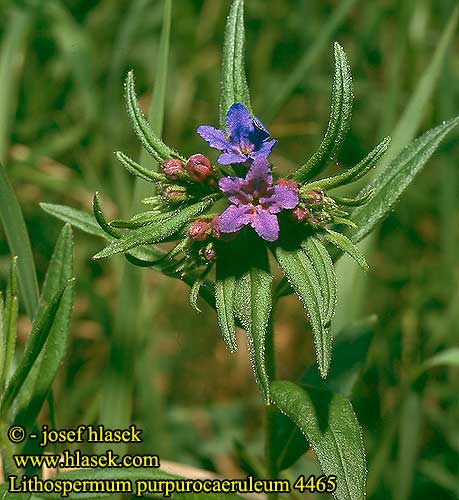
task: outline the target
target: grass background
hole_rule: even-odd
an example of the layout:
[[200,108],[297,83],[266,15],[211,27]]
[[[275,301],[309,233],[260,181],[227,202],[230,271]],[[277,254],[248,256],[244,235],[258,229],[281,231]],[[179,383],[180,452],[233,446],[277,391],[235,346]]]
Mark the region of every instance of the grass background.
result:
[[[38,208],[41,201],[66,204],[89,211],[94,190],[100,190],[106,211],[112,215],[128,215],[133,182],[111,154],[117,148],[137,157],[140,148],[129,126],[123,100],[123,82],[128,69],[134,69],[143,108],[148,110],[154,83],[162,18],[162,3],[158,0],[2,1],[0,9],[0,154],[24,211],[41,283],[61,225]],[[430,371],[412,387],[408,382],[411,371],[437,352],[457,345],[459,338],[459,195],[457,134],[452,134],[364,249],[372,268],[364,278],[344,259],[339,265],[342,294],[335,328],[374,313],[379,319],[353,401],[364,432],[369,467],[368,492],[371,499],[457,498],[459,491],[458,370],[441,368]],[[188,303],[188,287],[151,271],[144,271],[145,287],[132,313],[138,324],[120,330],[116,318],[127,313],[117,298],[124,264],[122,258],[93,262],[90,257],[102,247],[101,240],[76,232],[77,293],[70,346],[54,390],[56,424],[61,427],[100,422],[136,423],[144,429],[143,451],[231,476],[241,475],[241,457],[236,443],[249,442],[247,453],[255,457],[262,452],[261,410],[242,335],[239,354],[230,356],[221,340],[214,315],[205,305],[199,317]],[[459,113],[459,72],[457,19],[435,72],[431,64],[457,2],[453,0],[377,0],[323,0],[246,0],[247,68],[254,109],[279,142],[272,159],[279,171],[287,172],[312,154],[327,124],[333,66],[332,41],[339,41],[349,56],[354,76],[355,100],[353,126],[338,159],[339,166],[351,166],[386,135],[392,133],[427,70],[431,81],[398,130],[405,140]],[[208,150],[194,131],[199,124],[216,124],[223,31],[229,0],[182,0],[173,6],[164,138],[186,155]],[[279,377],[296,378],[313,358],[311,336],[298,300],[289,296],[279,306],[276,333]],[[9,259],[8,247],[0,228],[0,285],[6,281]],[[311,454],[305,455],[294,474],[316,470]],[[19,334],[27,332],[28,320],[22,314]],[[41,420],[50,419],[46,407]]]

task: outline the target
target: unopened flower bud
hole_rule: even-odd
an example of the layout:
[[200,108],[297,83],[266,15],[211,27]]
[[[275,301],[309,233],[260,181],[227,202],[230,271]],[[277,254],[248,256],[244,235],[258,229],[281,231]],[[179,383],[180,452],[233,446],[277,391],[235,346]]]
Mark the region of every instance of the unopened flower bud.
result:
[[307,203],[314,204],[323,202],[325,197],[324,192],[320,190],[311,190],[313,191],[309,191],[302,195],[302,199]]
[[173,180],[182,179],[186,176],[186,172],[182,162],[177,159],[170,159],[162,162],[162,171],[169,179]]
[[219,216],[216,216],[212,219],[211,224],[211,232],[212,236],[216,239],[219,239],[221,236],[221,230]]
[[298,222],[302,222],[310,217],[310,213],[308,209],[304,209],[299,207],[296,207],[291,213],[291,218]]
[[190,238],[197,241],[202,241],[206,240],[209,236],[211,232],[211,223],[201,220],[195,220],[189,228],[187,233]]
[[208,180],[213,174],[212,166],[210,160],[201,154],[195,154],[190,157],[187,162],[186,167],[186,171],[189,175],[190,179],[196,182],[204,182]]
[[276,183],[276,184],[284,187],[292,191],[297,192],[298,190],[298,185],[294,180],[285,178],[280,178]]
[[188,199],[187,189],[183,186],[177,185],[167,185],[164,189],[161,195],[162,200],[168,203],[179,203]]
[[209,243],[204,247],[199,250],[199,255],[206,261],[211,262],[215,260],[216,258],[216,252],[213,243]]

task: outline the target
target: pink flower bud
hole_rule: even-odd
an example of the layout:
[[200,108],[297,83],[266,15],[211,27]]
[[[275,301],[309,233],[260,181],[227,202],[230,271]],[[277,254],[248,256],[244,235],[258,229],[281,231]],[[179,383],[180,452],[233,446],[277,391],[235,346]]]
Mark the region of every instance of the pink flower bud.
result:
[[219,216],[215,216],[212,220],[211,223],[211,232],[212,236],[216,239],[219,239],[221,235],[221,230]]
[[183,178],[186,173],[183,164],[180,160],[176,159],[170,159],[162,162],[162,172],[170,179],[175,180]]
[[179,203],[188,199],[187,189],[183,186],[177,185],[167,185],[164,189],[161,195],[162,200],[168,203]]
[[320,203],[324,201],[325,196],[323,191],[319,190],[311,190],[313,191],[308,191],[302,198],[308,203],[314,204],[315,203]]
[[187,233],[190,238],[197,241],[203,241],[207,239],[211,232],[211,224],[208,222],[200,220],[196,220],[189,228]]
[[275,183],[278,185],[285,187],[290,190],[296,192],[298,191],[298,185],[294,180],[285,178],[281,178]]
[[308,209],[303,209],[299,207],[296,207],[291,213],[291,217],[298,222],[302,222],[310,217],[310,213]]
[[203,259],[209,262],[215,261],[216,257],[216,252],[212,243],[210,243],[204,247],[200,249],[199,254]]
[[201,154],[196,154],[191,156],[188,160],[186,164],[186,170],[189,176],[193,181],[198,182],[204,182],[210,178],[213,174],[212,165],[208,158]]

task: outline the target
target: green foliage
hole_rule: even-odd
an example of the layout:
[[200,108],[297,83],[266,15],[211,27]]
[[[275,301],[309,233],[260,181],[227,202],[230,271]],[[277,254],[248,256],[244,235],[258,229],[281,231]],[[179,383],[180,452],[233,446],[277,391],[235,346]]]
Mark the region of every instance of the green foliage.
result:
[[343,48],[336,42],[334,47],[335,59],[335,73],[333,82],[332,97],[332,102],[328,127],[325,136],[318,149],[310,159],[301,167],[296,171],[293,177],[297,182],[303,182],[312,178],[322,171],[330,162],[338,151],[344,139],[349,128],[352,112],[353,93],[352,88],[352,78],[348,61]]
[[[325,378],[329,369],[331,357],[332,341],[331,335],[328,326],[330,313],[324,315],[324,302],[320,285],[320,279],[327,280],[327,296],[333,296],[333,284],[329,284],[329,273],[321,273],[319,279],[316,269],[311,261],[305,253],[301,250],[286,250],[278,246],[275,250],[275,255],[288,281],[303,303],[307,311],[311,324],[314,337],[314,341],[317,361],[321,375]],[[326,305],[326,312],[328,312],[329,302]]]
[[281,411],[289,416],[296,423],[308,440],[317,457],[323,473],[327,475],[335,475],[337,479],[337,488],[334,494],[338,500],[352,500],[365,497],[366,462],[361,431],[351,404],[348,400],[340,395],[300,386],[291,382],[283,381],[277,381],[272,384],[272,399]]
[[355,208],[350,219],[357,225],[357,229],[352,232],[352,241],[357,242],[364,238],[367,234],[375,228],[376,224],[380,221],[392,210],[393,206],[435,152],[442,141],[459,123],[459,117],[455,117],[428,131],[405,148],[375,179],[364,191],[373,191],[372,197],[365,206]]

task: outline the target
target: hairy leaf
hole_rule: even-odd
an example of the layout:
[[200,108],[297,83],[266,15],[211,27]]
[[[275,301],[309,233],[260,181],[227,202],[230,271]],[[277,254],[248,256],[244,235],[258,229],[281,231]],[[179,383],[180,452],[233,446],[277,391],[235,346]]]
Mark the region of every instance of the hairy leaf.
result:
[[340,250],[345,253],[346,253],[355,260],[364,271],[368,271],[369,267],[364,256],[356,245],[348,238],[344,235],[340,233],[327,229],[323,234],[324,238],[334,245]]
[[293,177],[297,182],[304,182],[312,178],[325,168],[339,150],[349,128],[351,118],[353,97],[352,88],[352,78],[348,61],[343,48],[336,42],[334,46],[335,62],[335,72],[332,93],[332,102],[328,128],[324,138],[318,149],[305,165],[299,168],[295,173]]
[[284,273],[286,278],[303,303],[307,311],[310,321],[314,337],[314,341],[318,366],[322,376],[326,377],[329,369],[332,351],[332,338],[323,316],[323,303],[321,288],[314,268],[308,257],[304,254],[302,250],[286,250],[278,246],[275,250],[275,256]]
[[125,252],[139,246],[160,242],[172,235],[182,228],[190,220],[206,210],[214,203],[214,199],[210,198],[185,208],[161,224],[139,228],[128,233],[121,239],[112,242],[108,247],[96,254],[93,258],[98,259],[108,257],[115,254]]
[[[366,356],[371,342],[374,336],[375,316],[370,318],[351,324],[338,333],[335,342],[334,355],[329,374],[326,380],[321,377],[315,364],[311,364],[300,377],[299,384],[340,394],[346,398],[350,398],[366,361]],[[274,438],[275,454],[278,458],[277,465],[279,470],[283,470],[292,466],[308,449],[308,444],[304,436],[297,426],[286,415],[278,414],[276,420],[276,432]]]
[[328,252],[322,243],[316,238],[311,236],[303,242],[302,247],[306,254],[310,259],[317,276],[320,288],[323,298],[323,320],[325,326],[329,326],[331,322],[335,312],[337,297],[337,287],[336,276],[331,258]]
[[389,147],[391,141],[390,137],[387,137],[378,145],[360,162],[355,166],[349,169],[345,172],[336,176],[325,178],[304,186],[304,189],[314,189],[318,188],[328,190],[356,181],[362,177],[378,163]]
[[123,153],[118,150],[115,155],[125,168],[130,173],[146,181],[151,182],[161,182],[167,180],[166,176],[150,169],[145,168]]
[[236,285],[236,277],[229,275],[231,276],[217,277],[215,285],[216,308],[218,321],[223,337],[231,352],[237,351],[237,346],[235,333],[234,310],[234,297]]
[[428,131],[405,148],[375,179],[363,192],[374,190],[374,194],[367,204],[354,210],[351,215],[351,220],[359,227],[351,233],[351,237],[354,242],[358,242],[371,232],[378,222],[388,214],[401,195],[414,179],[434,153],[446,135],[459,124],[459,117],[455,117]]
[[165,145],[161,139],[155,134],[150,125],[144,116],[138,103],[135,91],[135,85],[133,72],[129,71],[126,82],[126,97],[127,107],[132,126],[137,136],[148,153],[159,163],[170,158],[178,158],[185,161],[177,152]]
[[272,384],[272,399],[281,411],[290,417],[303,432],[315,453],[321,468],[326,475],[337,475],[337,488],[334,494],[338,500],[362,500],[365,496],[366,462],[361,431],[351,404],[348,400],[340,395],[314,389],[305,388],[291,382],[283,381],[277,381]]

